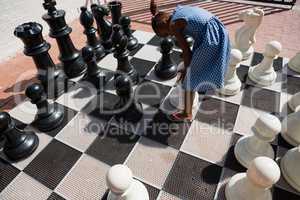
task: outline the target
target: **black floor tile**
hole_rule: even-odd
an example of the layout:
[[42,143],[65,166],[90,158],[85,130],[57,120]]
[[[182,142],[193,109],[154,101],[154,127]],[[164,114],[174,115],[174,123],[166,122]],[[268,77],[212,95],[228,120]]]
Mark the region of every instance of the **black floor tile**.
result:
[[64,198],[53,192],[49,197],[47,200],[66,200]]
[[156,200],[159,194],[160,190],[156,188],[145,183],[143,183],[148,191],[149,195],[149,200]]
[[42,183],[49,188],[53,190],[69,171],[73,166],[82,154],[80,152],[54,139],[37,155],[34,159],[24,170],[24,172],[31,176]]
[[295,194],[279,188],[278,187],[274,187],[273,194],[273,200],[300,200],[300,196],[299,196]]
[[222,170],[222,168],[216,165],[189,155],[184,153],[180,152],[175,162],[163,187],[163,190],[180,198],[181,199],[191,199],[204,200],[213,199],[216,191],[217,186],[219,182]]
[[248,75],[249,67],[242,65],[241,64],[239,68],[237,68],[236,72],[237,70],[237,75],[243,84],[244,83],[248,80],[247,79]]
[[255,87],[248,85],[244,88],[244,90],[241,104],[244,105],[248,107],[257,109],[262,110],[266,112],[276,114],[280,112],[280,93],[273,91],[265,89]]
[[95,140],[87,150],[86,153],[94,157],[99,160],[104,162],[112,166],[113,165],[123,163],[127,157],[138,140],[139,138],[140,137],[117,127],[115,126],[108,126]]
[[130,60],[131,63],[137,71],[140,77],[145,77],[152,68],[153,68],[156,63],[154,62],[149,61],[137,58],[136,59],[135,57]]
[[9,185],[9,184],[20,172],[20,170],[19,170],[6,161],[0,158],[0,192]]
[[145,45],[141,44],[138,44],[137,48],[131,51],[130,52],[129,56],[133,56]]
[[162,38],[161,38],[156,35],[147,43],[147,44],[155,46],[159,46],[158,47],[160,46],[160,41],[161,43]]
[[234,154],[234,151],[235,145],[233,146],[231,146],[227,153],[224,166],[227,168],[232,170],[236,172],[245,172],[247,169],[240,164],[236,158]]
[[287,76],[286,79],[286,80],[282,85],[282,89],[283,91],[289,93],[287,94],[292,94],[292,95],[298,92],[300,92],[300,78],[298,77]]

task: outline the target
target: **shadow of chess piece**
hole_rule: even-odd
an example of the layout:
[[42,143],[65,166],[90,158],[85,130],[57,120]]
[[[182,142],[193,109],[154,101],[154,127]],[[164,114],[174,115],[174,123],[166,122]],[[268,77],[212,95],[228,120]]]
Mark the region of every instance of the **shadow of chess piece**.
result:
[[11,160],[15,161],[23,159],[29,157],[37,148],[39,144],[39,139],[37,135],[33,132],[31,131],[24,131],[17,128],[15,122],[11,118],[9,114],[5,112],[0,112],[0,135],[4,137],[5,140],[3,150],[6,156]]
[[163,80],[168,80],[174,78],[177,74],[177,66],[174,62],[171,57],[172,50],[174,46],[173,41],[170,37],[166,37],[168,38],[163,38],[160,44],[160,45],[162,56],[159,62],[155,67],[155,73],[157,77]]
[[82,55],[84,59],[88,66],[87,74],[86,75],[84,79],[90,82],[98,89],[103,89],[106,84],[113,76],[113,73],[111,73],[103,69],[102,69],[97,65],[95,55],[92,47],[88,46],[82,49]]
[[85,73],[87,67],[81,56],[80,52],[76,49],[69,35],[72,31],[71,27],[66,24],[65,17],[65,10],[58,10],[55,8],[56,2],[55,0],[44,0],[43,7],[49,12],[46,14],[44,14],[42,18],[49,24],[50,30],[49,36],[56,39],[60,53],[59,58],[63,65],[64,70],[66,74],[69,78],[74,78],[80,76]]
[[101,42],[107,54],[112,52],[113,50],[113,46],[112,42],[110,38],[112,33],[112,24],[106,18],[109,14],[109,10],[103,6],[95,4],[92,4],[91,7],[92,13],[96,21],[98,34],[100,35]]
[[64,116],[64,111],[62,107],[56,106],[59,104],[50,103],[48,102],[43,89],[42,85],[35,83],[26,88],[25,94],[31,101],[31,103],[35,104],[37,107],[37,115],[35,120],[32,124],[39,129],[41,131],[50,131],[56,128],[63,122]]
[[93,27],[94,19],[94,18],[91,12],[86,9],[88,8],[84,7],[81,7],[80,21],[81,25],[85,28],[84,33],[86,35],[87,39],[87,45],[91,46],[92,47],[95,54],[96,60],[99,61],[105,56],[105,51],[101,43],[97,38],[96,33],[97,31],[98,30]]
[[113,25],[118,24],[120,23],[120,19],[122,15],[122,2],[117,0],[113,0],[108,3],[108,7],[110,10],[112,19],[112,23]]
[[116,92],[119,97],[119,100],[115,106],[115,109],[120,109],[120,113],[119,111],[115,118],[119,121],[125,121],[129,122],[136,123],[143,117],[143,108],[141,103],[136,101],[134,98],[133,92],[132,85],[130,78],[124,75],[119,75],[115,80],[115,84]]
[[126,16],[122,16],[120,19],[120,25],[121,25],[125,35],[126,35],[128,39],[128,43],[127,48],[130,52],[131,51],[137,48],[138,46],[138,42],[137,38],[135,38],[132,34],[132,30],[130,28],[131,21],[130,17]]
[[130,77],[133,84],[137,84],[139,80],[139,76],[137,72],[134,67],[133,67],[129,61],[128,57],[129,55],[129,51],[127,50],[127,46],[128,40],[126,36],[122,31],[120,25],[114,25],[113,28],[112,41],[114,45],[115,49],[114,56],[118,61],[117,71],[119,71],[126,74],[126,75]]
[[51,47],[49,43],[44,40],[42,33],[43,28],[41,24],[34,22],[28,22],[30,23],[25,23],[16,27],[14,33],[15,36],[21,39],[24,44],[24,49],[23,53],[28,56],[32,57],[33,60],[38,70],[38,78],[41,82],[47,93],[48,98],[54,98],[58,96],[66,90],[65,85],[67,81],[66,77],[62,70],[57,68],[48,52]]

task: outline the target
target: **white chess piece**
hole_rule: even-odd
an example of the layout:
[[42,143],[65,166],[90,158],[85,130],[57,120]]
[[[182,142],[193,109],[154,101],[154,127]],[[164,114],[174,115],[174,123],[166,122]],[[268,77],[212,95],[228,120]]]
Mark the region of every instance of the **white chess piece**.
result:
[[[181,84],[179,82],[176,87],[172,89],[172,90],[169,96],[169,101],[171,105],[175,108],[179,110],[184,110],[185,103],[184,98],[184,91]],[[196,108],[199,102],[198,97],[199,99],[198,93],[195,93],[194,101],[193,102],[193,107]],[[184,67],[183,64],[183,62],[182,62],[178,65],[178,69],[180,69]]]
[[295,112],[288,115],[283,119],[282,124],[282,129],[281,134],[282,136],[287,142],[293,146],[297,146],[300,145],[300,106],[298,106],[295,110]]
[[280,169],[276,162],[270,158],[264,157],[258,157],[252,161],[246,173],[239,173],[232,177],[226,186],[225,191],[225,195],[227,200],[272,200],[272,194],[270,188],[279,180],[280,176]]
[[300,192],[300,169],[299,171],[300,163],[300,146],[299,146],[290,150],[285,154],[281,160],[280,165],[281,165],[281,169],[283,176],[288,183],[299,192]]
[[263,59],[262,62],[255,66],[251,67],[250,66],[249,72],[248,74],[250,79],[256,83],[263,86],[269,86],[273,84],[276,81],[277,75],[274,69],[273,64],[273,60],[277,58],[282,48],[281,44],[279,42],[275,41],[270,41],[266,46]]
[[288,103],[288,107],[289,106],[291,110],[295,111],[296,109],[300,104],[300,92],[299,92],[295,94],[289,99]]
[[227,95],[229,96],[234,95],[240,92],[241,86],[241,82],[237,75],[236,70],[240,65],[242,58],[243,57],[241,52],[237,49],[233,49],[231,50],[230,59],[230,63],[227,70],[225,78],[225,83],[223,88],[219,90],[219,93],[223,95]]
[[148,192],[146,188],[140,181],[133,179],[133,176],[131,171],[127,166],[118,164],[120,165],[115,165],[109,169],[109,170],[106,175],[106,180],[107,186],[110,190],[110,191],[108,195],[107,200],[149,200],[149,196]]
[[254,135],[252,136],[245,136],[239,139],[235,146],[234,152],[236,158],[244,167],[248,168],[251,162],[257,157],[263,156],[268,158],[274,159],[275,154],[270,142],[274,140],[281,130],[281,124],[280,120],[276,117],[270,114],[265,113],[261,115],[256,121],[252,128]]
[[235,48],[239,49],[242,52],[243,56],[243,60],[249,59],[248,58],[253,54],[254,50],[254,49],[252,45],[256,42],[255,35],[256,31],[262,22],[264,14],[264,11],[261,9],[255,8],[253,9],[245,10],[239,13],[238,18],[239,16],[239,19],[243,20],[245,24],[236,31],[235,36]]
[[292,70],[296,72],[300,73],[300,52],[299,52],[292,58],[291,59],[288,63],[288,67]]

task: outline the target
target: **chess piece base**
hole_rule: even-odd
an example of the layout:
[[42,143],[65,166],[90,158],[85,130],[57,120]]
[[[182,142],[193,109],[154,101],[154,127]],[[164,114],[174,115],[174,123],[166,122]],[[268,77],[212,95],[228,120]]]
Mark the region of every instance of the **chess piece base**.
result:
[[276,72],[269,73],[261,76],[259,77],[257,77],[254,73],[254,71],[255,67],[253,67],[249,69],[248,75],[251,80],[256,83],[262,86],[270,86],[275,83],[276,77],[277,79],[277,75]]
[[272,200],[272,195],[270,190],[268,189],[265,190],[251,186],[248,186],[251,184],[248,179],[247,181],[247,177],[246,173],[239,173],[232,177],[226,186],[225,191],[226,200],[254,200],[252,199],[259,200]]
[[37,148],[39,144],[39,139],[37,135],[35,133],[31,132],[27,132],[26,134],[22,135],[24,141],[17,146],[15,147],[4,146],[4,152],[7,157],[11,160],[20,160],[29,157]]
[[[288,116],[284,118],[282,122],[282,128],[281,135],[284,139],[287,142],[291,145],[295,147],[299,145],[300,145],[300,141],[295,140],[295,139],[290,136],[289,135],[287,132],[287,131],[291,130],[292,127],[288,125]],[[297,113],[292,113],[295,114]]]
[[255,152],[250,150],[249,147],[250,141],[253,136],[245,136],[241,138],[240,138],[236,144],[234,149],[234,153],[236,158],[239,162],[242,165],[246,168],[248,168],[250,164],[255,158],[260,156],[269,157],[269,158],[274,159],[275,153],[274,155],[274,151],[272,147],[269,143],[264,144],[266,149],[262,152]]
[[221,90],[220,88],[219,92],[221,95],[231,96],[235,95],[239,93],[241,89],[241,82],[238,80],[233,80],[228,83],[226,84],[225,85]]
[[105,70],[101,70],[100,73],[99,73],[94,76],[87,76],[83,79],[91,83],[98,89],[103,89],[108,82],[113,79],[114,74],[115,73],[111,72]]
[[[184,91],[181,86],[182,85],[178,85],[172,90],[169,97],[169,101],[171,105],[175,108],[180,110],[184,110],[185,105],[184,104]],[[195,93],[195,96],[193,104],[193,108],[197,107],[198,103],[199,103],[198,98],[199,98],[197,93]]]
[[159,78],[163,80],[168,80],[173,78],[176,77],[177,73],[177,67],[176,65],[166,66],[161,66],[160,63],[159,64],[155,66],[155,75]]
[[[300,192],[300,179],[298,178],[298,180],[295,180],[295,177],[299,177],[300,177],[299,174],[298,165],[295,165],[295,163],[288,163],[287,158],[287,156],[291,156],[291,154],[298,154],[300,153],[294,151],[298,151],[298,148],[295,148],[291,150],[287,152],[287,153],[282,159],[280,163],[281,167],[281,171],[286,181],[295,189],[299,192]],[[295,161],[297,160],[292,159]],[[298,158],[297,158],[298,160],[300,159]],[[291,174],[292,173],[294,174]]]
[[50,131],[58,127],[62,122],[64,118],[64,110],[61,109],[63,108],[59,108],[55,103],[55,107],[53,113],[48,116],[44,117],[39,117],[33,122],[34,126],[35,126],[41,131]]
[[254,52],[254,48],[251,46],[246,52],[242,52],[243,56],[243,59],[241,60],[248,60]]
[[116,195],[111,192],[109,192],[107,199],[108,200],[118,200],[122,199],[131,200],[149,200],[149,195],[147,190],[145,186],[140,182],[136,180],[133,180],[133,182],[128,191],[124,192],[126,193],[122,195]]
[[289,99],[288,104],[289,108],[293,111],[295,112],[297,107],[300,105],[300,92],[298,93],[297,93]]
[[[120,122],[124,122],[136,123],[140,121],[143,116],[143,108],[141,103],[135,102],[137,103],[132,103],[127,109],[126,107],[124,111],[122,111],[116,115],[116,120]],[[122,109],[121,107],[120,109]]]
[[299,73],[300,73],[300,53],[297,53],[299,54],[295,54],[297,55],[291,59],[287,66],[293,71]]

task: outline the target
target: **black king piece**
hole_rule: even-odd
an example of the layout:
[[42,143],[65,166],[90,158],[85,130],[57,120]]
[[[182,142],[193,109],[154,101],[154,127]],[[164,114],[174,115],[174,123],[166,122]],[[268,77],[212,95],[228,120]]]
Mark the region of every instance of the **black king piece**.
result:
[[42,18],[49,24],[50,30],[49,36],[56,39],[59,48],[60,54],[59,58],[63,64],[64,70],[66,74],[69,78],[74,78],[79,76],[86,72],[87,68],[86,64],[83,59],[79,51],[75,47],[69,35],[72,31],[71,27],[66,24],[65,17],[65,10],[58,10],[55,8],[56,2],[55,0],[44,0],[43,7],[49,12],[46,14],[44,14]]
[[32,57],[33,60],[38,70],[38,78],[41,82],[43,86],[46,90],[49,98],[53,98],[62,92],[64,92],[65,82],[65,75],[62,70],[57,68],[48,52],[51,47],[49,43],[44,40],[42,33],[43,28],[41,24],[34,22],[30,22],[19,25],[15,28],[14,35],[22,40],[24,44],[24,54],[28,56]]

